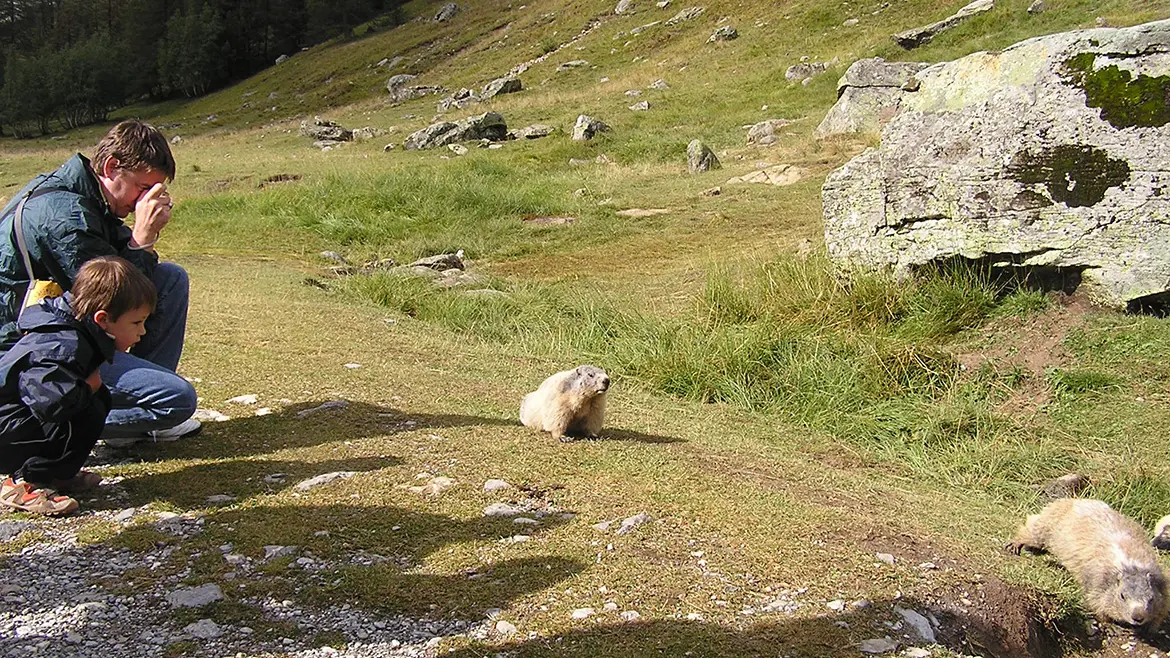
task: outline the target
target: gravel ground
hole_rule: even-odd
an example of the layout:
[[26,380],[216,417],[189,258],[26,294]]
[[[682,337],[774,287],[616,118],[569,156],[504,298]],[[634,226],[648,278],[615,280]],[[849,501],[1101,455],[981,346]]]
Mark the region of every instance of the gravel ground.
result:
[[[0,657],[77,658],[135,658],[174,655],[229,657],[421,657],[434,655],[441,639],[461,635],[485,638],[491,622],[424,619],[383,615],[349,606],[315,607],[292,601],[234,596],[247,583],[268,577],[259,567],[265,560],[234,553],[230,543],[217,548],[232,571],[214,583],[190,584],[199,579],[181,561],[195,556],[172,555],[183,541],[159,544],[144,554],[101,543],[80,545],[75,532],[94,517],[121,523],[149,523],[159,530],[179,538],[199,536],[205,521],[198,515],[177,515],[132,508],[86,512],[84,504],[82,513],[69,519],[18,520],[0,515],[0,542],[13,542],[24,547],[0,558]],[[330,562],[294,547],[266,547],[272,558],[295,555],[286,572],[299,583],[322,582],[344,564],[370,564],[370,556],[361,552]],[[202,614],[208,604],[223,598],[252,611],[247,617],[260,628],[252,629],[241,622],[219,624]],[[119,499],[116,482],[103,485],[102,497],[108,501]]]

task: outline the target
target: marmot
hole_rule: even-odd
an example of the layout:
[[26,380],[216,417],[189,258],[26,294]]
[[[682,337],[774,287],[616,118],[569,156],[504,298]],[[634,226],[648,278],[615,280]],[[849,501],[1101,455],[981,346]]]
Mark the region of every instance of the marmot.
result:
[[1154,531],[1154,538],[1151,545],[1160,550],[1170,550],[1170,514],[1157,521]]
[[594,366],[583,365],[574,369],[556,373],[545,379],[538,389],[524,397],[520,409],[520,421],[526,426],[537,430],[550,432],[554,438],[563,441],[571,441],[573,437],[596,438],[603,424],[606,394],[610,384],[610,379],[604,370]]
[[1086,607],[1099,617],[1156,631],[1166,616],[1168,605],[1167,582],[1144,529],[1100,500],[1063,498],[1049,504],[1038,514],[1031,515],[1017,532],[1016,539],[1005,548],[1016,555],[1024,548],[1050,552],[1083,586]]

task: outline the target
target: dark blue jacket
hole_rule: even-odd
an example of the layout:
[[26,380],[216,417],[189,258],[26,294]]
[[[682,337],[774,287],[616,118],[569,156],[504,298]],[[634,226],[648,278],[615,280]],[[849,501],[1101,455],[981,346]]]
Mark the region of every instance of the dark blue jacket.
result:
[[0,360],[0,418],[12,419],[29,413],[42,423],[67,421],[93,405],[102,405],[106,414],[110,407],[110,393],[103,384],[95,394],[85,380],[104,362],[112,361],[115,351],[114,340],[89,318],[79,321],[74,318],[69,306],[71,295],[67,293],[62,297],[43,300],[40,304],[28,307],[20,317],[19,328],[25,334]]
[[24,206],[22,222],[36,279],[55,281],[64,290],[69,290],[80,267],[88,260],[101,255],[117,255],[127,259],[150,278],[158,262],[157,255],[146,250],[132,250],[128,248],[132,230],[111,212],[88,160],[79,153],[68,160],[55,172],[38,176],[10,199],[0,214],[0,353],[10,348],[21,336],[16,323],[29,281],[13,232],[14,211],[21,198],[31,191],[37,190]]

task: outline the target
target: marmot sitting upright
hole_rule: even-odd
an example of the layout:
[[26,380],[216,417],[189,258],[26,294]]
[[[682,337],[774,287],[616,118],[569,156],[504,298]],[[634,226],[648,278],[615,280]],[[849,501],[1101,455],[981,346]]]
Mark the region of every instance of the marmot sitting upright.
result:
[[587,364],[574,369],[556,373],[544,380],[537,390],[525,396],[520,407],[520,420],[525,426],[541,431],[551,432],[553,438],[563,441],[571,441],[573,437],[583,437],[596,438],[603,424],[606,394],[611,380],[602,369]]
[[1144,529],[1100,500],[1063,498],[1049,504],[1039,514],[1031,515],[1018,531],[1015,540],[1006,546],[1009,551],[1018,554],[1022,548],[1047,551],[1074,575],[1083,588],[1086,607],[1100,617],[1156,631],[1166,616],[1168,603],[1166,579]]

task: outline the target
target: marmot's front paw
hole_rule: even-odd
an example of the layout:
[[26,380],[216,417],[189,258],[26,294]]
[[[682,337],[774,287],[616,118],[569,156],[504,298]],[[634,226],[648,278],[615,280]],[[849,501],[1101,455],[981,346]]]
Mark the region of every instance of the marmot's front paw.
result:
[[1010,554],[1016,555],[1020,555],[1024,546],[1023,542],[1019,542],[1013,540],[1006,543],[1003,548],[1004,551]]
[[566,435],[561,435],[563,436],[555,437],[556,439],[563,443],[569,443],[577,441],[577,437]]

